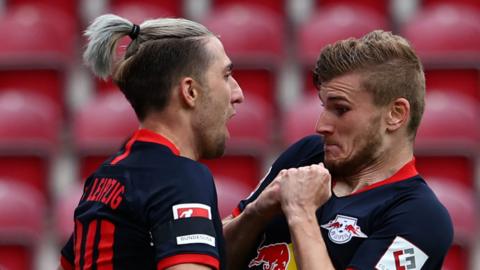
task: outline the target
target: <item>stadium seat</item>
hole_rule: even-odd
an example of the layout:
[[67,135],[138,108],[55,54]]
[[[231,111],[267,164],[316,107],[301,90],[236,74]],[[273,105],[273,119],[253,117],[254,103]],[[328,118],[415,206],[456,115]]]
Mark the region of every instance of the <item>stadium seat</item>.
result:
[[273,127],[273,118],[264,102],[254,96],[247,97],[245,102],[235,106],[236,110],[236,115],[228,122],[228,126],[230,134],[230,138],[227,142],[227,151],[230,153],[249,153],[262,154],[271,145],[272,139],[271,131]]
[[480,60],[480,11],[460,5],[454,5],[440,4],[424,8],[419,11],[414,18],[406,23],[403,27],[402,33],[412,44],[421,58],[425,66],[428,89],[433,88],[450,88],[476,98],[480,102],[480,73],[478,69],[478,63]]
[[52,8],[52,7],[68,16],[72,18],[78,19],[78,10],[79,0],[67,0],[69,1],[61,0],[7,0],[7,9],[15,8],[15,7],[28,5],[32,6],[37,6],[41,8]]
[[0,18],[0,33],[8,33],[8,38],[3,38],[0,44],[0,88],[16,88],[39,93],[49,98],[60,108],[64,108],[65,74],[72,58],[75,38],[74,25],[69,17],[55,9],[42,6],[26,5],[8,9],[5,15]]
[[426,101],[426,109],[416,137],[415,154],[417,158],[417,166],[429,175],[449,177],[453,179],[456,179],[469,188],[474,186],[476,160],[478,156],[480,144],[480,132],[479,103],[470,98],[461,94],[455,94],[450,91],[438,91],[432,90],[427,94]]
[[247,187],[247,188],[252,189],[255,187],[260,179],[263,167],[263,160],[260,160],[258,156],[246,154],[242,155],[227,154],[218,159],[204,160],[200,161],[207,166],[213,174],[214,178],[221,177],[225,177],[231,179],[236,182]]
[[389,14],[389,1],[367,0],[315,0],[317,9],[321,9],[329,7],[336,5],[347,5],[353,7],[357,7],[365,9],[369,9],[375,12],[385,18],[387,18]]
[[469,152],[476,151],[480,143],[480,103],[473,99],[460,93],[455,93],[454,90],[447,90],[431,89],[427,91],[425,111],[417,135],[416,141],[418,150],[433,150],[441,148],[445,149],[449,152],[455,151],[455,149],[459,152]]
[[89,175],[109,156],[116,152],[129,135],[133,134],[138,127],[138,122],[133,110],[120,91],[109,91],[100,94],[89,103],[76,112],[74,118],[74,140],[76,151],[80,160],[80,174],[82,181]]
[[[120,7],[132,7],[134,12],[138,12],[134,6],[143,7],[151,7],[153,12],[147,12],[146,14],[157,16],[157,15],[166,15],[176,17],[182,16],[183,8],[182,1],[174,0],[164,0],[160,1],[154,0],[109,0],[109,4],[110,8],[114,10]],[[162,14],[156,12],[162,9]],[[142,17],[136,17],[143,21]]]
[[240,201],[248,196],[253,189],[249,186],[235,180],[231,178],[219,176],[215,176],[215,182],[217,191],[218,199],[218,204],[220,215],[222,219],[226,217],[232,213],[233,209],[235,209]]
[[284,125],[282,129],[284,131],[283,138],[283,144],[287,146],[297,141],[305,136],[310,135],[316,133],[315,128],[317,122],[321,112],[322,112],[323,108],[319,99],[316,95],[307,94],[295,104],[287,111],[285,116]]
[[330,6],[320,10],[315,13],[299,27],[297,37],[297,56],[299,57],[306,79],[304,89],[310,91],[314,89],[311,71],[323,47],[339,40],[351,37],[358,38],[371,31],[377,29],[388,29],[386,19],[369,9],[364,7],[356,7],[338,4]]
[[44,214],[46,209],[44,201],[38,191],[13,179],[0,179],[0,264],[3,268],[2,269],[18,270],[35,269],[35,262],[36,250],[43,230]]
[[55,203],[54,210],[54,217],[55,227],[56,241],[59,245],[63,245],[67,242],[73,231],[74,225],[74,211],[79,202],[81,197],[83,193],[83,185],[78,182],[74,183],[65,190],[63,190],[58,199]]
[[242,5],[244,4],[253,5],[257,5],[261,8],[265,8],[276,13],[281,16],[285,16],[286,14],[285,9],[286,1],[284,0],[213,0],[213,8],[225,7],[225,6],[238,4]]
[[477,225],[478,217],[478,205],[476,196],[473,189],[466,188],[452,179],[438,178],[427,178],[428,184],[436,194],[439,199],[449,212],[453,222],[454,228],[454,242],[447,255],[443,268],[447,270],[466,269],[470,259],[472,246],[476,233],[478,233]]
[[49,99],[37,94],[20,91],[0,91],[0,178],[11,178],[28,184],[33,187],[42,194],[48,197],[49,193],[49,178],[50,160],[57,151],[58,139],[60,128],[60,116],[59,112]]
[[283,27],[281,19],[278,15],[267,9],[245,4],[231,5],[212,10],[208,17],[203,23],[215,34],[219,35],[222,41],[226,51],[234,63],[234,76],[241,86],[247,99],[251,96],[257,96],[270,106],[272,111],[277,110],[277,105],[275,101],[278,68],[281,63],[283,54]]
[[421,0],[421,6],[424,7],[429,7],[441,4],[456,5],[461,5],[472,8],[480,9],[480,2],[476,0]]

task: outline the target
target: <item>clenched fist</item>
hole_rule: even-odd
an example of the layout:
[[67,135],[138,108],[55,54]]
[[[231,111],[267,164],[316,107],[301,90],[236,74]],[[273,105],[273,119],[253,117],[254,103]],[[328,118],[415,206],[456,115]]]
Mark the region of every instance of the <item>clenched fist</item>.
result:
[[331,177],[329,171],[324,167],[323,163],[297,168],[293,168],[286,170],[282,170],[275,179],[280,184],[280,199],[282,210],[287,217],[291,216],[308,215],[310,216],[315,215],[316,210],[326,202],[331,196]]

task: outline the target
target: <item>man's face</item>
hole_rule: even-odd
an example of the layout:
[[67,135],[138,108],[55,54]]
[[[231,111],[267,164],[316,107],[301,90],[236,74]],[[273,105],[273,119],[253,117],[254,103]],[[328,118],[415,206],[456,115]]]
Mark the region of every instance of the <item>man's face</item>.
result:
[[205,46],[212,58],[209,68],[204,73],[204,80],[200,96],[200,104],[195,119],[196,134],[198,135],[198,149],[202,149],[200,153],[202,158],[213,158],[221,156],[224,152],[226,141],[229,137],[229,133],[226,125],[228,120],[235,114],[234,104],[243,102],[244,99],[242,91],[235,79],[232,76],[232,64],[225,52],[222,44],[218,38],[212,37],[207,42]]
[[385,130],[382,123],[382,108],[374,105],[372,94],[361,88],[361,75],[354,73],[345,75],[340,76],[322,85],[319,91],[319,95],[325,109],[322,112],[317,122],[316,131],[324,136],[325,144],[324,148],[325,152],[324,161],[325,165],[334,177],[347,177],[357,173],[363,168],[367,166],[381,154],[384,142]]

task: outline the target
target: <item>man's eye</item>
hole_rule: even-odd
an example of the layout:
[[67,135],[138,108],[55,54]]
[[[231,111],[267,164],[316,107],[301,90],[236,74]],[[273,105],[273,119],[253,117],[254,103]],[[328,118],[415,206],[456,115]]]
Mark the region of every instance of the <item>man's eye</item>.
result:
[[342,115],[349,111],[349,108],[343,107],[339,107],[335,108],[335,110],[338,115]]

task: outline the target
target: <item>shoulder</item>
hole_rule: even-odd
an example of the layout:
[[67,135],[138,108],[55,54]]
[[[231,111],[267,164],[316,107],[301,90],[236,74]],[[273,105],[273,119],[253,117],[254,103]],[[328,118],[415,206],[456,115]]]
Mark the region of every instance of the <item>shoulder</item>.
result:
[[279,157],[275,162],[276,165],[285,168],[304,166],[323,161],[323,157],[324,153],[323,146],[324,146],[322,137],[318,135],[311,135],[303,138],[293,144],[286,149]]
[[453,225],[449,214],[447,210],[437,198],[433,192],[421,177],[418,176],[411,179],[410,188],[404,187],[393,200],[391,211],[387,214],[389,226],[400,233],[405,239],[410,239],[422,249],[427,251],[431,254],[436,254],[440,255],[446,253],[453,240]]

